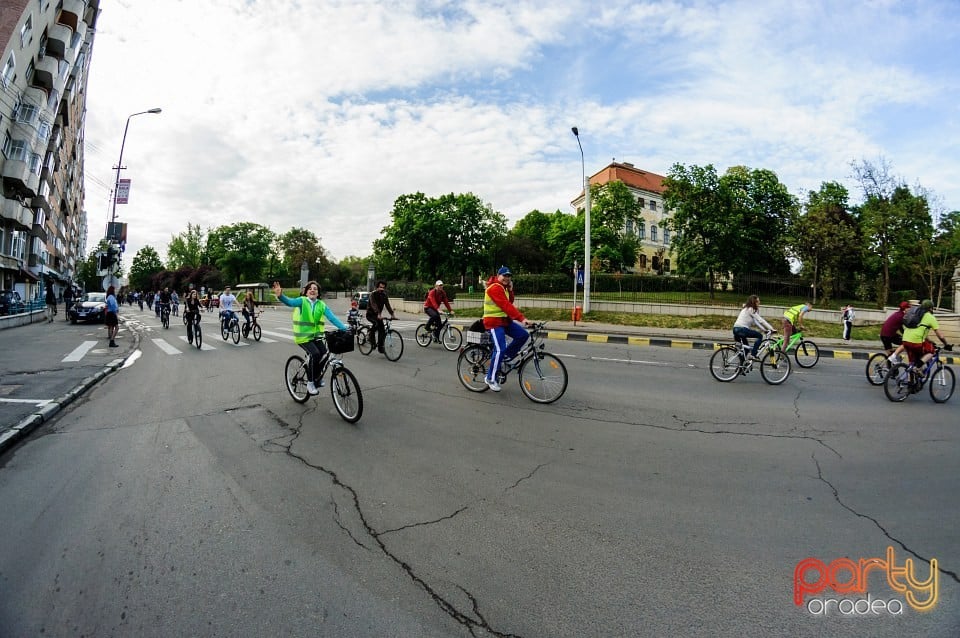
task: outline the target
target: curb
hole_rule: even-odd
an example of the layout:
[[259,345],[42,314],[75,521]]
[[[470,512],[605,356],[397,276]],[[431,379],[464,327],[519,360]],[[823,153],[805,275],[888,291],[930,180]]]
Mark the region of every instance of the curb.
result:
[[131,331],[134,335],[134,346],[131,352],[123,357],[115,359],[106,365],[99,371],[83,379],[75,386],[57,398],[45,404],[32,414],[25,417],[17,424],[0,434],[0,454],[4,454],[40,426],[51,420],[64,408],[77,399],[97,383],[122,367],[133,354],[139,349],[140,341],[139,333]]

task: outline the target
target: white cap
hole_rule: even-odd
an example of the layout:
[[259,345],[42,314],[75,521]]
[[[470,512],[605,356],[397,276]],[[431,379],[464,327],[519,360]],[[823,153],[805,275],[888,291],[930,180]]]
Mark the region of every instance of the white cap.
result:
[[442,280],[438,280],[435,282],[435,286],[443,285],[443,284]]

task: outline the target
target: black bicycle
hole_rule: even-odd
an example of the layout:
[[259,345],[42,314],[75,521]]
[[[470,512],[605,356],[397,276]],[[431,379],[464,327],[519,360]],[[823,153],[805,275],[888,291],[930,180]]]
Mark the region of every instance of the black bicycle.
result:
[[241,327],[242,336],[246,339],[252,332],[255,341],[260,341],[262,334],[262,330],[257,320],[263,311],[260,310],[252,314],[250,322],[244,322]]
[[[391,328],[391,319],[384,319],[385,328],[383,348],[383,352],[386,358],[391,361],[396,361],[402,356],[404,347],[403,338],[397,330]],[[357,340],[359,351],[365,355],[369,355],[374,349],[375,330],[374,326],[364,324],[358,329],[357,336]]]
[[415,337],[417,342],[421,347],[425,347],[429,346],[431,342],[438,342],[442,344],[444,348],[451,352],[459,350],[462,344],[463,336],[460,329],[450,324],[450,317],[452,313],[444,312],[444,317],[439,330],[439,339],[435,338],[433,329],[427,327],[427,323],[421,324],[416,328]]
[[923,388],[925,384],[929,384],[929,392],[932,400],[937,403],[944,403],[950,399],[955,389],[955,376],[953,370],[942,361],[940,354],[942,350],[952,350],[952,344],[943,347],[935,346],[933,357],[927,362],[918,367],[911,363],[898,363],[890,369],[884,381],[884,391],[888,399],[893,402],[903,402],[908,395],[919,393]]
[[188,317],[189,313],[184,312],[184,320],[187,327],[187,336],[188,342],[196,346],[197,349],[201,349],[202,343],[202,331],[200,323],[201,319],[201,313],[199,312],[194,313],[192,321],[188,321]]
[[238,344],[240,339],[240,328],[239,321],[235,313],[231,313],[230,318],[221,317],[221,335],[224,341],[232,337],[233,343]]
[[[353,350],[354,336],[350,331],[327,332],[326,339],[328,351],[323,357],[318,382],[322,384],[322,380],[328,369],[330,370],[330,391],[336,410],[344,420],[353,424],[361,418],[363,409],[363,399],[360,387],[354,374],[344,366],[341,354]],[[291,397],[298,403],[305,403],[311,396],[307,388],[310,356],[304,357],[297,355],[292,355],[285,364],[285,383]]]
[[[513,360],[514,364],[506,364],[496,375],[497,382],[502,385],[511,371],[517,369],[521,391],[527,398],[537,403],[547,404],[556,401],[564,394],[568,384],[568,374],[564,364],[558,357],[544,351],[546,334],[545,322],[530,324],[530,337]],[[474,392],[483,392],[489,389],[485,379],[490,365],[492,350],[489,332],[473,332],[468,330],[467,335],[468,345],[462,350],[457,363],[458,378],[467,389]]]
[[161,311],[160,315],[162,324],[164,329],[169,329],[170,319],[170,309],[169,304],[161,304]]

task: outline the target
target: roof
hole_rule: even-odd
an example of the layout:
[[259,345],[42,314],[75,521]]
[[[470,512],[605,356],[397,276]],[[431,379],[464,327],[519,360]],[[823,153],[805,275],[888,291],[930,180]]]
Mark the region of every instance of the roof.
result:
[[613,162],[590,178],[590,184],[605,184],[612,181],[620,181],[629,187],[654,193],[661,194],[666,190],[663,183],[665,177],[651,172],[638,169],[631,163],[619,163]]

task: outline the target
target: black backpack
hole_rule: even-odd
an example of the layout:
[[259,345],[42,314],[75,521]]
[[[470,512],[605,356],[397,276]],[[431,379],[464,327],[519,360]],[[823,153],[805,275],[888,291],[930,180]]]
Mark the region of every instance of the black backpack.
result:
[[914,306],[905,312],[903,320],[903,328],[914,328],[918,327],[926,311],[922,306]]

